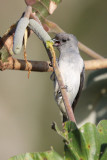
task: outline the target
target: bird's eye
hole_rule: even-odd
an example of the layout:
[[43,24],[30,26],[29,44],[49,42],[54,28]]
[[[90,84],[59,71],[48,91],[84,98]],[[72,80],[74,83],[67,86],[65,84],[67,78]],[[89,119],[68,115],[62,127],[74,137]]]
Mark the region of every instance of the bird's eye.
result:
[[62,39],[62,42],[66,42],[67,40],[66,39]]

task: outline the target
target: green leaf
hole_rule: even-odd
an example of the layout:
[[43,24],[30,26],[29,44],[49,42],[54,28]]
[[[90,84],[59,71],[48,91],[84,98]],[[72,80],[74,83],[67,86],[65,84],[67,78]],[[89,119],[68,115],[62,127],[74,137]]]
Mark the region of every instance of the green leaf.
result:
[[80,129],[82,133],[83,137],[84,135],[85,143],[85,149],[87,153],[87,159],[88,159],[92,160],[90,159],[96,160],[98,159],[99,151],[100,153],[100,148],[99,135],[97,129],[95,125],[90,123],[85,124],[83,127],[80,128]]
[[85,141],[84,136],[83,136],[81,131],[79,130],[75,124],[76,123],[71,122],[67,122],[67,124],[66,122],[64,128],[65,132],[64,130],[65,135],[68,135],[69,143],[65,143],[65,148],[64,146],[65,150],[65,156],[67,160],[69,159],[80,160],[80,159],[82,160],[86,160],[87,158],[87,152],[85,150]]
[[39,153],[28,153],[13,157],[8,160],[64,160],[59,154],[52,150],[52,151],[45,152]]
[[107,159],[107,120],[104,120],[99,123],[98,127],[97,128],[94,124],[88,123],[87,123],[84,125],[79,129],[75,127],[74,129],[74,125],[71,123],[73,122],[66,122],[65,126],[70,126],[68,127],[64,127],[65,129],[64,133],[66,133],[68,135],[69,143],[65,143],[65,159],[68,160],[97,160],[99,159],[104,160],[105,156]]
[[98,127],[99,137],[100,135],[99,139],[100,145],[101,146],[100,151],[100,156],[101,160],[106,160],[103,158],[107,158],[107,120],[102,120],[98,125],[97,129]]

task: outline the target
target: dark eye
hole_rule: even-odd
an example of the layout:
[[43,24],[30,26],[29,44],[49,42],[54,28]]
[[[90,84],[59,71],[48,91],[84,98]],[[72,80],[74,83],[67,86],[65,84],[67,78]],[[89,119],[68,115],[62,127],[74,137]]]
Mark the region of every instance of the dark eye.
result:
[[66,42],[67,40],[66,39],[62,39],[62,42]]

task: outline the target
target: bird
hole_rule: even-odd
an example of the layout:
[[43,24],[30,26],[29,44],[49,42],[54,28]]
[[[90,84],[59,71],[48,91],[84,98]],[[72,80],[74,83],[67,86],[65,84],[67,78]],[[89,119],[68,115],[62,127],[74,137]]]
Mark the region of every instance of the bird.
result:
[[[59,57],[57,61],[59,70],[61,74],[68,97],[68,99],[73,110],[74,111],[76,105],[83,87],[84,79],[84,62],[81,56],[80,55],[78,47],[78,41],[76,37],[72,34],[64,33],[58,33],[53,39],[54,43],[54,47],[56,47],[59,51]],[[57,79],[54,72],[53,73],[51,77],[51,78],[54,82],[54,93],[55,99],[58,105],[63,117],[63,120],[61,121],[65,122],[69,120],[68,117],[64,104],[60,89],[58,83]]]

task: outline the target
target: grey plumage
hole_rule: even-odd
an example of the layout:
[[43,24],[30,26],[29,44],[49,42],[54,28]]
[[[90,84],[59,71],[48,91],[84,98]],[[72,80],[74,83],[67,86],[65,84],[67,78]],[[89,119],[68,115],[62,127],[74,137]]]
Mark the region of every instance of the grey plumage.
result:
[[[54,40],[55,42],[54,47],[55,45],[58,49],[60,53],[60,55],[58,61],[59,70],[60,70],[64,83],[67,92],[68,98],[73,109],[74,110],[76,104],[83,86],[84,76],[84,64],[83,60],[80,55],[79,52],[78,46],[78,42],[75,36],[71,34],[64,33],[60,33],[58,34],[57,34]],[[63,115],[63,121],[65,121],[68,119],[65,107],[63,101],[61,93],[59,89],[58,83],[56,78],[55,76],[54,83],[55,99]]]

